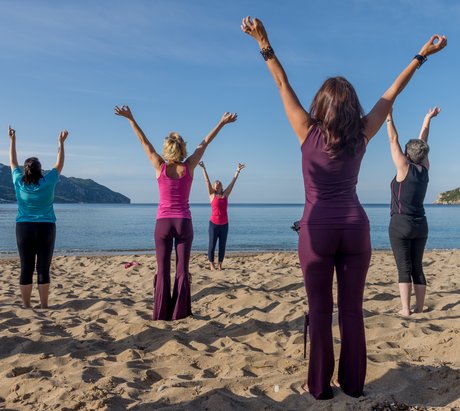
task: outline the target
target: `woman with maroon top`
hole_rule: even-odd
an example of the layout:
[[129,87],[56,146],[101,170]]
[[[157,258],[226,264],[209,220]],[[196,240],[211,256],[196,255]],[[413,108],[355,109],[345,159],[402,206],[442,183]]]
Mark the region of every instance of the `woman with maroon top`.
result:
[[301,145],[303,174],[306,197],[304,212],[300,225],[298,251],[308,299],[309,315],[310,356],[307,383],[303,386],[317,399],[329,399],[333,397],[331,385],[335,365],[333,348],[332,329],[333,298],[332,289],[334,268],[337,274],[339,322],[341,346],[337,383],[346,394],[355,397],[362,395],[366,371],[366,348],[362,307],[364,286],[371,255],[371,249],[368,218],[356,195],[356,187],[360,165],[369,140],[375,135],[383,123],[396,98],[428,56],[446,47],[447,39],[436,34],[429,40],[378,101],[369,114],[365,115],[352,85],[342,77],[329,78],[322,85],[315,96],[308,112],[303,108],[289,82],[285,72],[269,42],[266,30],[260,20],[247,17],[242,20],[241,29],[257,41],[268,68],[279,90],[288,119]]
[[[189,262],[193,237],[193,229],[189,204],[189,196],[195,168],[201,159],[207,147],[226,124],[236,121],[238,115],[230,113],[225,113],[216,126],[202,141],[191,155],[187,159],[186,144],[179,134],[172,132],[165,138],[163,146],[163,157],[158,154],[135,120],[128,106],[115,107],[115,114],[127,118],[136,135],[140,141],[147,155],[155,170],[159,188],[160,197],[155,228],[155,247],[157,263],[157,273],[154,280],[154,301],[153,320],[175,320],[184,318],[191,315],[191,292],[189,275]],[[176,274],[172,296],[170,275],[171,265],[171,256],[174,244],[176,255]]]
[[228,207],[228,198],[241,171],[246,165],[239,163],[235,174],[227,188],[223,190],[222,184],[218,179],[211,185],[203,160],[199,164],[203,169],[204,178],[207,186],[212,212],[209,224],[209,234],[208,255],[208,259],[210,263],[210,269],[215,271],[214,257],[217,240],[219,240],[218,263],[218,269],[221,270],[225,254],[226,242],[228,234],[228,215],[227,211]]

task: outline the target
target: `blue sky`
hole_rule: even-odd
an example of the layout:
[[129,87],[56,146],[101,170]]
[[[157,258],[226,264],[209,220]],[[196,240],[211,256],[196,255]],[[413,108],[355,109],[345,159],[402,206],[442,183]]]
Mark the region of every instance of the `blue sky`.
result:
[[[432,123],[430,138],[432,167],[426,202],[434,201],[436,193],[460,186],[460,139],[458,135],[460,39],[460,2],[448,0],[391,0],[269,1],[265,0],[209,1],[168,0],[35,1],[0,0],[0,43],[1,63],[0,125],[3,137],[0,141],[0,162],[8,163],[8,123],[17,130],[19,162],[32,155],[38,155],[47,169],[54,164],[58,131],[67,127],[70,133],[66,148],[65,175],[92,179],[130,197],[133,202],[158,202],[158,192],[154,171],[127,122],[113,114],[114,105],[128,104],[151,141],[160,152],[164,135],[176,130],[187,140],[190,153],[225,111],[237,112],[240,120],[227,126],[209,147],[204,157],[211,179],[230,181],[238,161],[247,163],[232,194],[232,202],[304,202],[299,144],[285,117],[278,92],[258,51],[257,43],[240,31],[241,18],[247,15],[259,17],[266,25],[272,45],[302,103],[308,108],[317,89],[328,76],[343,75],[353,82],[366,113],[430,36],[435,33],[448,35],[449,45],[443,52],[429,58],[396,102],[394,115],[401,142],[418,136],[423,117],[430,106],[439,105],[443,111]],[[369,145],[362,165],[358,190],[361,202],[389,202],[389,184],[394,174],[385,126]],[[191,202],[207,202],[207,197],[201,171],[197,170],[191,196]]]

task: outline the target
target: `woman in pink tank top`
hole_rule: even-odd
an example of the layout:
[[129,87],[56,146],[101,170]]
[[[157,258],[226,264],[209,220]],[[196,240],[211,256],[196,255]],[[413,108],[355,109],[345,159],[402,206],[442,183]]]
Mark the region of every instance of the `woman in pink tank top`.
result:
[[365,281],[370,260],[371,250],[368,220],[356,194],[356,187],[361,162],[366,150],[366,146],[382,125],[396,98],[428,56],[442,50],[447,44],[447,37],[436,35],[431,37],[377,102],[369,113],[365,115],[352,85],[342,77],[329,78],[325,81],[316,94],[308,111],[303,107],[288,80],[287,76],[270,43],[265,28],[260,20],[247,17],[242,20],[241,30],[256,40],[260,48],[260,52],[278,88],[289,121],[300,143],[305,194],[305,209],[300,225],[298,250],[307,296],[309,313],[305,318],[305,324],[309,326],[310,344],[309,368],[307,382],[303,387],[317,399],[329,399],[333,397],[333,390],[331,386],[335,364],[332,333],[333,295],[332,285],[335,271],[337,277],[339,324],[341,339],[341,347],[336,384],[348,395],[356,397],[362,396],[366,372],[366,347],[362,306]]
[[[165,138],[163,148],[163,157],[158,154],[135,120],[128,106],[116,107],[114,114],[127,118],[132,128],[142,145],[156,172],[160,197],[154,234],[157,265],[157,273],[154,280],[154,299],[153,320],[175,320],[184,318],[191,315],[191,294],[189,264],[193,235],[193,229],[189,204],[189,196],[195,168],[201,159],[207,147],[226,124],[236,121],[238,115],[230,113],[225,113],[214,128],[201,142],[192,154],[187,159],[186,144],[179,134],[172,132]],[[172,249],[174,245],[176,254],[176,272],[172,295],[171,294],[171,281],[170,274]]]
[[227,212],[228,206],[228,198],[241,171],[246,165],[239,163],[235,174],[227,188],[223,190],[222,184],[218,179],[211,185],[207,171],[203,161],[198,163],[203,169],[204,178],[207,186],[212,211],[209,226],[208,259],[210,263],[210,269],[215,271],[214,257],[217,241],[219,241],[218,262],[218,269],[221,270],[225,254],[226,243],[228,234],[228,216]]

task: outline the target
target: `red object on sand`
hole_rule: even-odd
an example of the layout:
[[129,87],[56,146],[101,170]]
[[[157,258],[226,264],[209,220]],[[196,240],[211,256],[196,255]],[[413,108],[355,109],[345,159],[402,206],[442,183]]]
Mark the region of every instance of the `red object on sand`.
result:
[[134,266],[138,266],[142,265],[138,262],[136,261],[132,261],[130,262],[126,262],[124,266],[125,269],[127,269]]

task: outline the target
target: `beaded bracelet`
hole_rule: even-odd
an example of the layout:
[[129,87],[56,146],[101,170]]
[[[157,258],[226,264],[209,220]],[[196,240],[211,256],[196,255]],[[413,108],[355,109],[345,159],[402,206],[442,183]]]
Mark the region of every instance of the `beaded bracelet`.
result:
[[274,57],[274,51],[272,47],[270,45],[269,47],[260,49],[260,52],[265,61]]

